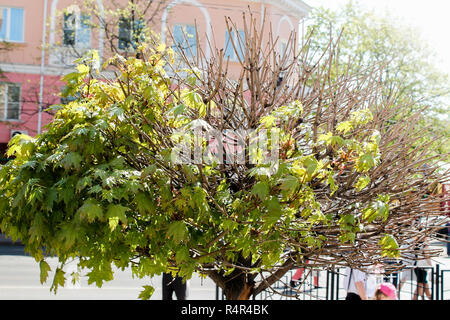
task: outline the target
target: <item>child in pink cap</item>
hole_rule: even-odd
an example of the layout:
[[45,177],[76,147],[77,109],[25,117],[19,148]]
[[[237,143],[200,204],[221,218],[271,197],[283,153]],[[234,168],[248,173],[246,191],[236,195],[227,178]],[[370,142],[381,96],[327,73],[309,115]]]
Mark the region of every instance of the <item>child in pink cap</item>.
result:
[[375,300],[398,300],[397,297],[397,291],[394,285],[390,283],[381,283],[375,293]]

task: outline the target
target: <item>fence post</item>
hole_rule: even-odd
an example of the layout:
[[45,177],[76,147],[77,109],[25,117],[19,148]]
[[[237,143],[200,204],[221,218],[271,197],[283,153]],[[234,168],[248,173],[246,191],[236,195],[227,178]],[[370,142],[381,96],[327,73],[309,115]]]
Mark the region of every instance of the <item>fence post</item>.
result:
[[331,295],[330,300],[334,300],[334,286],[335,280],[334,282],[335,278],[334,280],[335,274],[334,269],[335,269],[333,265],[331,273]]
[[339,271],[341,270],[337,269],[336,282],[336,300],[339,300],[339,288],[340,290],[339,285],[340,274]]
[[327,267],[326,282],[326,296],[325,300],[328,300],[329,296],[329,279],[330,271]]
[[439,295],[439,293],[442,288],[440,288],[440,265],[438,264],[436,264],[435,275],[435,300],[439,300],[440,293]]

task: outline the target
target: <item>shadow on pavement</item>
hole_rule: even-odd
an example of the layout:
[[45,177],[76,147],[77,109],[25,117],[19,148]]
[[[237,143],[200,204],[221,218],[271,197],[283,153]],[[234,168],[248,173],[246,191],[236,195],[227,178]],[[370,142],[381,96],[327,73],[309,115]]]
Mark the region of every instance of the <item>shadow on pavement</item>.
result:
[[28,256],[30,255],[24,252],[24,247],[23,245],[15,244],[0,244],[0,256],[7,255],[11,255],[18,256],[22,255],[23,256]]

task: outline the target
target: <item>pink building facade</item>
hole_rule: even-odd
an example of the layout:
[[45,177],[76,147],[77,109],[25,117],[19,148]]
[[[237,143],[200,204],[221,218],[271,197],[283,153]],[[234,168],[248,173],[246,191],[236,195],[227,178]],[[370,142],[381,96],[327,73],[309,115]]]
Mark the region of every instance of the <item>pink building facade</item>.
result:
[[[87,21],[101,20],[109,9],[116,9],[116,3],[126,3],[126,0],[90,0],[97,10],[96,17],[88,16],[82,0],[0,0],[0,78],[0,158],[4,158],[4,152],[11,137],[18,132],[23,132],[33,136],[45,130],[44,126],[53,118],[50,114],[41,111],[54,104],[63,103],[58,94],[64,84],[60,80],[62,75],[71,71],[75,57],[74,50],[79,54],[90,49],[96,49],[103,60],[114,54],[109,41],[115,41],[116,49],[126,51],[123,35],[125,29],[119,24],[116,29],[117,37],[108,36],[102,28],[92,29]],[[265,35],[271,29],[273,36],[279,37],[278,46],[282,53],[292,31],[297,32],[311,8],[301,0],[167,0],[158,7],[158,1],[154,2],[155,7],[149,28],[161,36],[161,41],[170,42],[169,32],[173,35],[175,40],[193,48],[199,43],[206,56],[210,55],[213,49],[207,43],[212,43],[218,48],[224,48],[230,60],[231,68],[238,66],[238,58],[231,48],[230,39],[237,36],[227,32],[225,19],[228,17],[237,24],[238,29],[243,28],[242,14],[250,9],[254,18],[262,20],[266,16]],[[185,33],[191,35],[186,40]]]

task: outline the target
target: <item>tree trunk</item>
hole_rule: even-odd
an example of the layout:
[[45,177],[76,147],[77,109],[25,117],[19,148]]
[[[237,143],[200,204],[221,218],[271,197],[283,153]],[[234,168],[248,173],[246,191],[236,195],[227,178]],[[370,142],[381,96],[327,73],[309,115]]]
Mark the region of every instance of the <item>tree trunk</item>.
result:
[[[256,287],[254,279],[258,275],[247,274],[244,270],[236,269],[230,274],[225,276],[223,272],[213,271],[207,272],[207,274],[223,291],[227,300],[248,300],[253,296],[255,296],[282,278],[282,276],[294,266],[294,260],[289,259],[275,272],[267,278]],[[248,268],[253,267],[251,264],[243,264]]]
[[248,275],[244,272],[240,270],[236,270],[229,275],[224,276],[216,272],[212,272],[208,274],[209,276],[223,291],[227,300],[249,300],[253,293],[255,284],[251,275]]
[[247,276],[243,273],[227,281],[224,291],[225,296],[227,300],[249,300],[253,293],[254,285],[253,280],[246,280]]
[[[223,291],[227,300],[249,300],[253,294],[255,285],[255,280],[256,275],[248,274],[244,270],[237,268],[229,274],[225,276],[223,271],[212,270],[206,273]],[[252,264],[251,257],[247,258],[243,258],[241,254],[235,263],[240,266],[246,268],[251,268],[256,266],[259,262]]]

